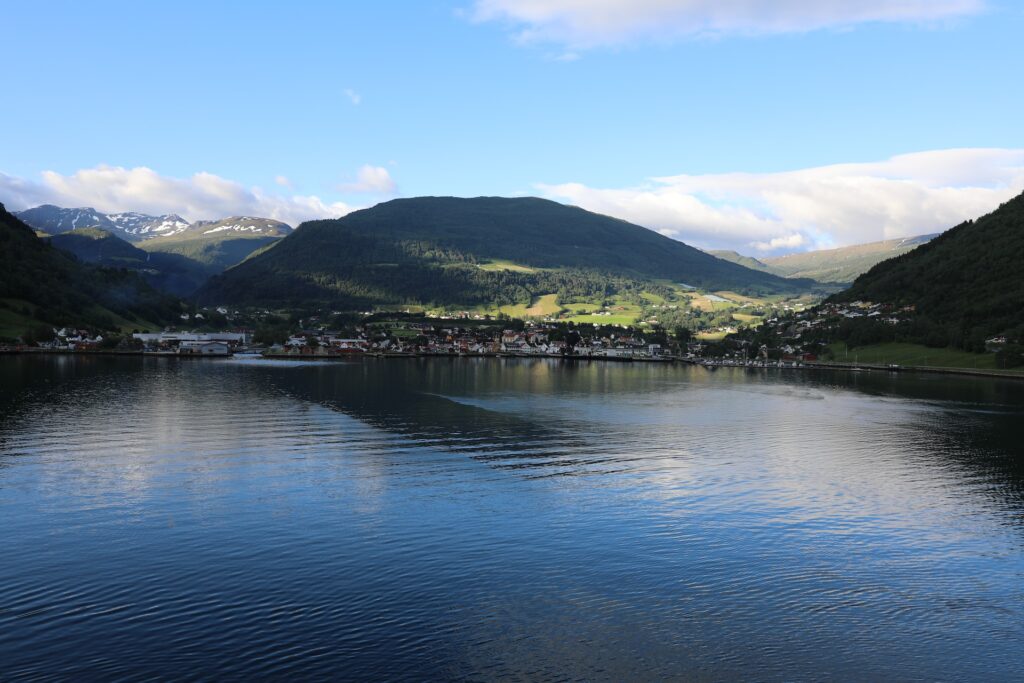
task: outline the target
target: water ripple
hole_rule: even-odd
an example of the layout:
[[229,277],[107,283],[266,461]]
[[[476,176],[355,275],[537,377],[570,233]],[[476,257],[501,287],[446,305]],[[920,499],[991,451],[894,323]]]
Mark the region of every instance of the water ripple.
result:
[[158,359],[9,359],[0,360],[0,540],[0,680],[333,677],[364,679],[691,680],[1006,680],[1024,677],[1024,534],[1024,474],[1019,455],[1024,399],[1019,385],[990,381],[754,373],[662,366],[486,360],[301,364],[244,362],[176,363]]

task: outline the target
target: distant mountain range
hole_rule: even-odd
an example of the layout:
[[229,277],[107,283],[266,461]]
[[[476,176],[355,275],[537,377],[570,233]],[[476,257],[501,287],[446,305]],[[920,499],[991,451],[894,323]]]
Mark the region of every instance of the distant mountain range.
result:
[[821,283],[836,284],[848,284],[880,262],[906,253],[935,238],[937,233],[915,237],[896,239],[838,248],[797,253],[782,256],[759,259],[739,254],[734,251],[708,251],[719,258],[751,268],[789,278],[809,278]]
[[557,293],[561,301],[610,295],[614,290],[654,281],[677,283],[714,290],[734,290],[753,293],[794,293],[808,289],[812,282],[787,279],[723,261],[687,245],[628,222],[543,199],[487,197],[472,198],[424,197],[394,200],[332,220],[308,222],[273,246],[213,279],[198,293],[201,301],[217,303],[328,303],[336,308],[408,303],[457,305],[526,303],[533,297]]
[[216,221],[201,221],[191,224],[187,229],[140,242],[138,246],[147,252],[173,254],[188,258],[197,263],[209,275],[217,274],[244,260],[256,251],[273,244],[292,232],[292,228],[286,224],[272,219],[252,217],[231,217]]
[[98,228],[111,232],[130,242],[139,242],[188,234],[191,238],[219,235],[223,233],[282,237],[293,229],[286,224],[272,219],[243,216],[235,216],[213,221],[202,221],[190,222],[176,214],[154,216],[135,212],[104,213],[91,208],[64,208],[52,205],[42,205],[37,207],[12,213],[27,225],[52,235],[59,234],[81,228]]
[[188,296],[209,278],[242,261],[253,252],[272,244],[293,231],[289,225],[272,219],[246,216],[234,216],[215,221],[190,222],[176,214],[156,216],[134,212],[105,214],[92,208],[64,208],[51,205],[41,206],[14,213],[16,217],[50,238],[55,246],[73,254],[82,261],[110,267],[122,267],[137,271],[154,286],[179,296]]
[[23,222],[36,229],[54,235],[80,228],[96,227],[112,232],[129,241],[139,241],[164,235],[173,235],[189,229],[192,224],[175,214],[156,216],[132,212],[106,214],[91,208],[64,208],[52,205],[42,205],[25,211],[12,212]]

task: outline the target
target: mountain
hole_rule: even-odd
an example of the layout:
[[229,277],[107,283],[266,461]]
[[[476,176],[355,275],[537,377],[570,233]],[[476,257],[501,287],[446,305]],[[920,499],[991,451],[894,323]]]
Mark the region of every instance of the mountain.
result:
[[141,248],[153,254],[172,254],[187,258],[197,263],[211,276],[243,261],[256,251],[271,245],[292,232],[292,227],[279,221],[264,218],[237,216],[215,221],[201,221],[194,223],[185,230],[163,237],[159,237],[140,243]]
[[125,239],[131,241],[138,241],[157,236],[176,234],[190,227],[189,222],[175,214],[155,216],[133,212],[106,214],[91,208],[64,208],[51,205],[42,205],[37,207],[14,213],[18,218],[32,227],[50,234],[57,234],[81,228],[96,227],[118,234]]
[[211,280],[198,294],[202,301],[246,304],[320,302],[348,308],[380,304],[411,303],[458,305],[524,302],[537,295],[558,292],[562,301],[588,296],[606,296],[621,288],[652,281],[673,282],[714,290],[729,289],[752,293],[797,292],[811,283],[784,279],[729,263],[638,225],[539,198],[481,198],[423,197],[392,200],[338,219],[307,222],[278,243]]
[[878,263],[908,252],[935,238],[936,233],[914,237],[889,240],[839,248],[798,253],[762,259],[769,272],[787,277],[810,278],[822,283],[849,283]]
[[[104,213],[91,208],[64,208],[52,205],[42,205],[13,214],[46,237],[59,237],[74,232],[70,238],[57,240],[53,245],[75,254],[80,260],[110,267],[124,267],[137,271],[155,287],[179,296],[191,294],[207,279],[242,261],[254,252],[267,247],[291,232],[292,228],[285,223],[267,218],[236,216],[214,221],[189,222],[177,214],[155,216],[136,212]],[[130,242],[146,252],[127,250],[128,244],[118,244],[112,240],[115,236],[122,242]]]
[[198,221],[191,226],[187,232],[191,235],[201,234],[208,236],[222,233],[236,235],[254,235],[264,237],[283,237],[293,230],[290,226],[280,221],[264,218],[244,216],[235,216],[215,221]]
[[208,270],[204,265],[177,254],[147,252],[133,245],[111,232],[98,228],[78,228],[74,230],[47,237],[50,243],[57,248],[73,255],[80,261],[112,268],[125,268],[136,272],[151,285],[160,290],[179,296],[186,296],[194,292],[209,276]]
[[905,253],[935,238],[937,233],[915,237],[889,240],[832,249],[812,251],[759,259],[742,255],[734,251],[712,250],[707,252],[718,258],[750,268],[788,278],[808,278],[821,283],[846,285],[878,263]]
[[177,214],[154,216],[132,212],[108,214],[109,218],[117,228],[123,232],[126,239],[133,239],[140,240],[177,234],[190,228],[190,223]]
[[914,324],[906,339],[934,346],[951,346],[980,351],[984,349],[985,339],[998,335],[1005,335],[1018,340],[1024,337],[1024,220],[1024,193],[1002,205],[995,211],[974,221],[965,222],[937,236],[914,250],[878,264],[856,279],[850,288],[832,297],[830,301],[847,302],[859,300],[914,307]]
[[776,272],[769,266],[756,258],[742,255],[735,251],[729,250],[709,250],[708,253],[720,259],[752,269],[777,275],[781,275],[781,273]]
[[24,211],[14,212],[14,215],[27,225],[50,234],[56,234],[72,230],[81,227],[99,227],[109,230],[117,230],[116,226],[106,215],[91,208],[63,208],[52,205],[43,205]]
[[181,301],[157,292],[136,274],[126,270],[91,266],[81,263],[37,236],[30,227],[11,214],[0,203],[0,336],[11,337],[23,334],[40,325],[79,325],[105,330],[113,330],[126,326],[143,328],[174,319],[181,311]]

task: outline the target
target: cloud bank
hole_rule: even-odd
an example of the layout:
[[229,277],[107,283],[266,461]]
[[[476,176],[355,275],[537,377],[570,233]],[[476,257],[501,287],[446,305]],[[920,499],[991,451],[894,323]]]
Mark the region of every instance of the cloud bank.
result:
[[477,22],[500,21],[513,27],[517,40],[526,43],[555,43],[578,49],[619,45],[640,40],[664,41],[702,36],[753,35],[804,32],[827,28],[845,28],[865,23],[886,22],[935,22],[977,13],[985,8],[985,0],[476,0],[468,16]]
[[379,166],[363,165],[357,173],[357,177],[355,182],[341,185],[340,189],[347,192],[366,193],[391,194],[395,192],[397,188],[387,169]]
[[675,176],[655,178],[636,188],[595,188],[576,183],[537,186],[545,196],[655,229],[666,235],[703,248],[727,248],[745,252],[778,253],[848,245],[936,232],[989,212],[1024,189],[1024,149],[952,149],[901,155],[880,162],[831,165],[788,172],[757,174],[743,173]]
[[91,207],[104,212],[136,211],[152,214],[177,213],[191,220],[217,219],[233,215],[250,215],[272,218],[296,226],[305,220],[342,216],[356,208],[340,202],[328,203],[315,196],[269,194],[258,188],[247,188],[236,182],[205,172],[197,173],[187,179],[164,176],[147,167],[125,168],[100,165],[94,168],[80,170],[69,176],[50,171],[43,172],[41,181],[31,181],[0,174],[0,200],[11,210],[19,210],[43,204],[53,204],[65,207]]
[[[951,149],[900,155],[878,162],[831,165],[785,172],[682,175],[652,178],[637,186],[600,188],[577,182],[537,185],[541,195],[628,220],[701,248],[726,248],[748,253],[774,254],[863,243],[940,231],[984,214],[1024,190],[1024,149]],[[105,212],[138,211],[154,214],[178,213],[192,220],[222,218],[231,215],[255,215],[278,219],[293,225],[312,219],[341,216],[357,208],[342,202],[330,203],[311,195],[269,193],[205,172],[186,178],[165,177],[151,169],[101,166],[66,175],[47,171],[38,182],[0,174],[0,201],[13,211],[47,203],[68,207],[89,206]],[[346,191],[385,194],[395,192],[395,184],[386,168],[365,165]]]

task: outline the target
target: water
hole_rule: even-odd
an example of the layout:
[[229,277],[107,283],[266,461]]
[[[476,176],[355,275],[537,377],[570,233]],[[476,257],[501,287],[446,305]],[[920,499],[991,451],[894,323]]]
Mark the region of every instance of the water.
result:
[[1020,680],[1024,671],[1024,382],[930,376],[762,371],[504,359],[402,360],[317,364],[152,359],[7,357],[0,367],[0,680],[181,678],[629,680]]

